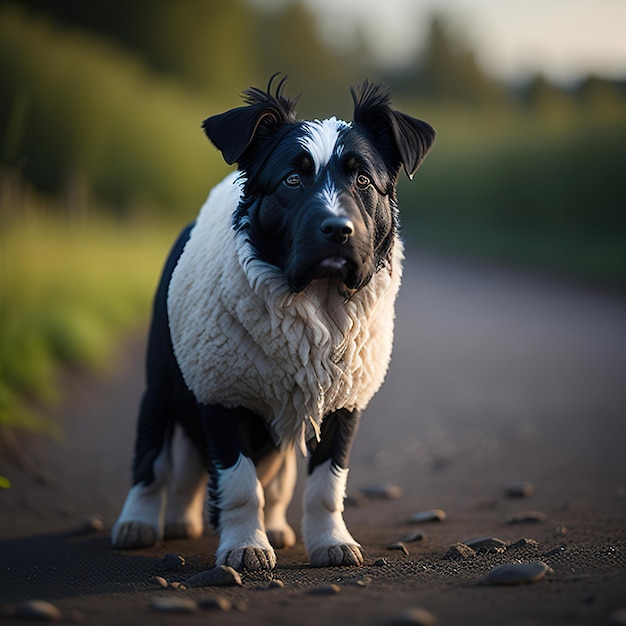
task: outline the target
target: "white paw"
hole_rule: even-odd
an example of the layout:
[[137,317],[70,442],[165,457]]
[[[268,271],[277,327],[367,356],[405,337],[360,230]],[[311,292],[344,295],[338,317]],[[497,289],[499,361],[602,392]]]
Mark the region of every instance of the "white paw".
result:
[[356,544],[337,544],[328,546],[321,546],[312,551],[309,556],[311,566],[316,567],[343,566],[362,566],[364,562],[363,551],[360,545]]
[[228,565],[239,571],[247,570],[252,571],[266,570],[267,571],[274,569],[276,562],[276,557],[274,551],[271,547],[268,549],[256,547],[244,547],[230,550],[226,552],[218,552],[216,561],[218,565]]
[[157,529],[146,523],[138,521],[126,521],[116,523],[112,530],[112,544],[115,549],[133,549],[149,547],[155,544],[159,539],[159,533]]
[[303,537],[311,565],[315,567],[342,566],[361,566],[364,562],[362,548],[348,530],[342,515],[348,470],[332,466],[330,460],[315,468],[308,480],[304,496]]
[[296,542],[296,537],[295,533],[291,527],[287,525],[285,525],[278,528],[270,528],[266,529],[266,533],[271,546],[275,549],[282,549],[292,547]]

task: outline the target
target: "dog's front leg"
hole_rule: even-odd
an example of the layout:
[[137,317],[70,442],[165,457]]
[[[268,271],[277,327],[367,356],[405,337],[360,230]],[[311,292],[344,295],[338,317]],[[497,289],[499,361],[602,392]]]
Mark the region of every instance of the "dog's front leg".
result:
[[310,453],[309,474],[303,500],[304,515],[303,520],[303,535],[311,565],[316,567],[363,564],[363,555],[361,547],[353,538],[346,527],[343,516],[345,493],[348,475],[348,463],[351,445],[358,426],[361,411],[341,409],[326,416],[323,421],[320,442],[310,441],[308,445]]
[[220,536],[216,559],[218,565],[225,564],[239,570],[270,570],[275,567],[276,558],[265,531],[263,517],[264,495],[253,461],[243,453],[236,412],[219,405],[202,406],[202,422],[209,460],[211,508],[211,519]]

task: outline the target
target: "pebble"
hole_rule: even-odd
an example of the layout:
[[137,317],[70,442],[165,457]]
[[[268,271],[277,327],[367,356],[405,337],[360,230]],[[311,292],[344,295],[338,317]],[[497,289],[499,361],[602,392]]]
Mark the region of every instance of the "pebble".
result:
[[80,521],[77,527],[72,534],[77,536],[93,534],[104,531],[106,529],[106,525],[103,519],[98,515],[89,515],[83,517]]
[[456,543],[449,548],[445,556],[445,558],[452,560],[458,560],[472,558],[476,557],[476,551],[467,545],[462,543]]
[[560,523],[555,527],[554,531],[554,535],[565,535],[568,533],[568,529],[566,528],[564,524]]
[[388,564],[388,560],[385,558],[380,558],[375,561],[374,560],[373,566],[380,567],[386,566]]
[[230,566],[221,565],[199,573],[191,577],[185,581],[185,585],[189,587],[216,586],[242,586],[242,582],[240,574]]
[[232,609],[232,603],[227,598],[220,596],[216,595],[214,596],[208,596],[203,598],[198,601],[198,607],[203,610],[210,610],[215,609],[226,612]]
[[195,613],[198,609],[198,605],[195,601],[188,598],[177,596],[172,596],[168,597],[158,598],[153,600],[150,606],[151,610],[160,612],[181,613]]
[[369,586],[373,580],[371,576],[359,574],[359,575],[344,578],[341,577],[334,580],[344,586],[348,585],[362,588]]
[[553,556],[557,554],[561,554],[567,550],[567,547],[563,544],[560,545],[544,553],[542,556]]
[[285,585],[283,581],[279,579],[271,579],[267,584],[266,589],[270,590],[273,589],[281,589],[285,587]]
[[167,553],[161,560],[161,564],[165,570],[173,570],[185,565],[185,559],[183,556],[172,553]]
[[513,543],[508,546],[509,549],[516,549],[528,547],[533,546],[537,546],[539,541],[529,538],[522,538],[517,541]]
[[183,583],[176,581],[169,583],[169,587],[176,590],[183,591],[187,589],[186,585]]
[[521,480],[523,481],[511,481],[506,485],[505,490],[505,496],[509,498],[522,498],[531,496],[534,492],[534,486],[530,482]]
[[341,590],[339,586],[335,584],[328,584],[330,585],[325,585],[312,588],[306,592],[310,595],[334,595],[339,594]]
[[399,541],[406,543],[410,543],[424,540],[425,536],[421,533],[416,531],[411,531],[402,536]]
[[407,556],[409,555],[409,551],[406,545],[401,541],[397,541],[387,545],[386,548],[388,550],[396,550],[401,551]]
[[464,542],[466,546],[468,546],[477,552],[500,553],[506,551],[506,542],[496,537],[483,537],[474,539]]
[[434,626],[437,624],[437,620],[434,614],[424,609],[418,608],[408,608],[403,611],[390,618],[386,623],[387,626]]
[[155,582],[163,588],[167,588],[168,584],[167,580],[164,578],[160,576],[155,576],[154,578]]
[[366,497],[378,499],[391,500],[398,499],[403,496],[403,490],[398,486],[394,484],[385,484],[381,485],[376,485],[363,488],[361,491]]
[[448,518],[444,510],[438,509],[432,509],[434,510],[421,511],[412,515],[408,522],[413,523],[436,522],[444,521]]
[[63,617],[61,611],[53,604],[43,600],[33,599],[19,604],[14,607],[12,612],[12,616],[21,619],[25,619],[41,621],[60,621]]
[[518,514],[508,519],[507,524],[526,523],[530,523],[543,522],[548,518],[545,514],[539,511],[527,511]]
[[485,578],[485,583],[493,585],[515,585],[535,582],[543,578],[546,573],[553,571],[548,565],[541,561],[517,564],[506,564],[498,566],[491,570]]

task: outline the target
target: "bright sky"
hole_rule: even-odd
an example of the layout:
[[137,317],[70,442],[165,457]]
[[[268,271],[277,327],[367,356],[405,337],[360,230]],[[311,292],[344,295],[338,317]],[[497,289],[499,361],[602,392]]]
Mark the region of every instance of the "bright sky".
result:
[[[626,0],[305,0],[309,7],[321,16],[325,37],[347,50],[353,45],[355,33],[360,29],[378,55],[389,61],[409,57],[422,45],[431,14],[435,11],[450,17],[451,21],[469,40],[482,66],[494,76],[513,79],[540,72],[557,81],[568,81],[592,73],[614,78],[626,78]],[[270,5],[281,0],[256,0]]]

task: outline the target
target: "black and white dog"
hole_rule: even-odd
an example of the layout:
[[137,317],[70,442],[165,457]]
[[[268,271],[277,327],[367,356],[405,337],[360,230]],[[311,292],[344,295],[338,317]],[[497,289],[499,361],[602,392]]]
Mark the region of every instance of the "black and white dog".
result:
[[434,143],[435,132],[428,124],[392,109],[386,88],[366,82],[352,93],[355,110],[351,124],[335,119],[297,121],[295,114],[296,99],[283,96],[284,79],[272,94],[272,80],[266,92],[253,88],[246,91],[246,105],[206,119],[202,127],[229,165],[236,162],[239,169],[212,190],[195,223],[185,229],[172,249],[156,294],[147,355],[147,389],[141,402],[133,467],[133,486],[111,535],[115,548],[143,548],[165,537],[197,537],[203,533],[203,506],[208,471],[211,520],[221,536],[215,560],[238,569],[272,569],[276,561],[274,549],[293,545],[296,537],[285,516],[295,483],[295,446],[309,453],[308,477],[303,503],[303,538],[312,566],[362,565],[362,549],[349,532],[342,517],[350,450],[361,413],[384,380],[392,347],[395,297],[400,284],[403,249],[399,237],[395,188],[401,167],[411,178]]

